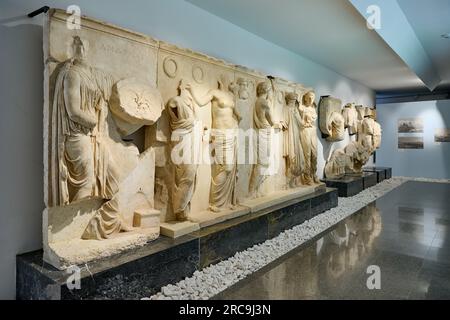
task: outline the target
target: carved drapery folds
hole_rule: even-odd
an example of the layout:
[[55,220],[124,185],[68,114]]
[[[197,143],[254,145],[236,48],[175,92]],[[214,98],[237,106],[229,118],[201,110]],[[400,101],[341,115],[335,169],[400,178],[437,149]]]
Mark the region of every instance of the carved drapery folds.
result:
[[[115,143],[123,143],[113,139],[114,134],[131,134],[140,127],[155,123],[160,116],[162,100],[158,91],[133,79],[118,81],[109,74],[90,66],[87,60],[87,51],[85,41],[78,36],[74,36],[71,45],[73,56],[56,71],[56,80],[53,97],[53,112],[51,117],[52,129],[52,139],[54,143],[50,152],[53,157],[51,171],[56,182],[52,183],[52,206],[62,206],[93,198],[101,198],[106,202],[97,210],[82,234],[81,239],[106,239],[121,231],[130,231],[133,227],[124,220],[120,211],[120,203],[129,199],[122,199],[118,189],[128,172],[121,172],[121,162],[127,161],[127,167],[138,167],[140,160],[137,152],[128,159],[115,157],[110,146]],[[123,129],[116,124],[125,124],[128,130]],[[107,123],[113,117],[115,122]],[[134,128],[130,129],[131,124]]]
[[341,100],[328,96],[324,96],[320,98],[319,107],[319,128],[322,133],[324,138],[328,141],[333,142],[340,141],[344,140],[345,128],[345,120],[341,112]]
[[305,162],[305,167],[302,174],[302,182],[306,185],[311,185],[319,182],[317,175],[317,146],[318,138],[316,133],[317,107],[315,101],[315,95],[314,91],[309,91],[303,95],[301,106],[300,104],[299,109],[301,120],[300,140],[303,150]]

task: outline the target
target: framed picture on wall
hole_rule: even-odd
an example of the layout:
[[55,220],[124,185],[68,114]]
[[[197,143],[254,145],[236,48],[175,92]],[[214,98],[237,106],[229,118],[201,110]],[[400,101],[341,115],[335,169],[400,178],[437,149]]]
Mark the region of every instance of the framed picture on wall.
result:
[[435,129],[435,137],[434,135],[435,142],[450,142],[450,129],[446,128],[437,128],[439,129]]
[[424,149],[424,141],[423,136],[399,136],[398,139],[398,149]]
[[421,118],[406,118],[404,119],[399,119],[398,122],[398,133],[422,133],[424,132],[424,128],[423,119]]

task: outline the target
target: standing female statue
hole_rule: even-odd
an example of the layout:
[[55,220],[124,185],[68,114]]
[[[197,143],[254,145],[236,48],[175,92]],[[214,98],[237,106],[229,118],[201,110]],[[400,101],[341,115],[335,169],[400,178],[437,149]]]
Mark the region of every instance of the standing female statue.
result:
[[234,209],[237,203],[236,201],[235,190],[237,175],[237,135],[238,124],[242,118],[236,109],[235,104],[235,98],[232,85],[227,85],[227,79],[223,76],[218,82],[218,89],[209,90],[204,96],[198,96],[190,85],[186,87],[191,93],[196,103],[200,106],[205,106],[211,102],[212,124],[212,130],[211,134],[213,139],[214,161],[212,165],[210,196],[210,210],[217,213],[223,209]]
[[172,193],[172,199],[173,211],[177,221],[183,221],[188,220],[190,212],[190,205],[195,190],[197,170],[198,166],[195,158],[200,152],[200,141],[198,132],[196,108],[189,93],[186,89],[182,80],[179,88],[180,94],[170,99],[166,105],[166,110],[168,115],[171,132],[171,146],[172,152],[177,151],[181,146],[183,153],[183,159],[175,159],[179,161],[174,161],[174,155],[172,155],[172,160],[174,168],[174,183]]
[[300,184],[298,180],[302,173],[305,161],[304,154],[300,138],[301,122],[301,118],[298,107],[298,94],[294,93],[286,93],[285,97],[286,105],[284,109],[284,123],[286,127],[284,134],[284,147],[283,153],[286,163],[286,175],[288,179],[287,183],[290,188],[296,187]]
[[102,142],[103,129],[107,111],[107,103],[110,96],[113,84],[112,77],[86,64],[86,49],[85,44],[80,37],[75,36],[72,43],[73,57],[64,63],[59,71],[55,84],[52,118],[54,124],[52,135],[54,140],[52,153],[53,157],[51,163],[55,181],[51,184],[53,188],[51,198],[54,205],[65,205],[80,200],[96,196],[106,199],[110,199],[118,189],[117,174],[115,169]]
[[320,182],[316,174],[317,168],[317,139],[316,126],[317,114],[315,101],[315,94],[313,91],[309,91],[302,97],[302,103],[299,108],[301,120],[300,140],[303,149],[305,164],[302,176],[302,180],[303,184],[310,185]]

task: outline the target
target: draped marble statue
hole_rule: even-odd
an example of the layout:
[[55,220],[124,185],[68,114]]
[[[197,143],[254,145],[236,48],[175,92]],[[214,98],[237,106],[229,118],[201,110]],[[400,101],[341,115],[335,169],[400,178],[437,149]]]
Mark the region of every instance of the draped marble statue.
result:
[[282,129],[283,125],[284,124],[275,122],[272,109],[273,97],[273,91],[272,84],[267,81],[265,82],[260,82],[257,86],[257,98],[253,112],[253,120],[256,138],[256,163],[253,167],[249,188],[249,190],[251,197],[259,197],[263,195],[260,191],[262,185],[268,176],[275,174],[273,167],[271,170],[275,162],[274,155],[275,150],[272,147],[274,137],[274,129]]
[[82,238],[87,239],[102,239],[121,231],[127,231],[131,229],[121,218],[117,211],[117,204],[112,200],[118,189],[119,177],[117,165],[109,153],[107,143],[105,139],[105,124],[108,111],[108,104],[114,81],[112,77],[86,64],[86,50],[83,41],[80,37],[74,36],[72,47],[74,53],[73,58],[63,64],[56,79],[53,103],[54,134],[55,140],[52,164],[55,178],[59,179],[58,183],[52,183],[54,189],[52,193],[54,205],[64,205],[85,199],[96,197],[111,200],[102,206],[86,228]]
[[73,58],[63,63],[56,79],[53,103],[53,112],[52,117],[55,122],[53,129],[54,140],[51,153],[53,158],[51,163],[54,181],[51,185],[52,189],[52,205],[66,205],[72,202],[96,196],[110,198],[117,190],[117,174],[112,163],[108,162],[108,155],[101,140],[102,131],[104,127],[106,105],[109,99],[114,81],[111,76],[87,65],[85,60],[86,54],[85,46],[80,37],[75,36],[72,44]]
[[349,135],[353,135],[357,133],[358,127],[358,112],[357,112],[354,104],[353,103],[349,103],[344,106],[342,113],[344,120],[344,128],[348,128]]
[[344,148],[335,150],[332,154],[330,158],[326,163],[324,171],[326,178],[332,179],[336,179],[341,178],[346,174],[361,174],[363,165],[369,160],[371,154],[371,150],[364,146],[360,143],[356,141],[352,141]]
[[299,107],[299,112],[301,119],[300,139],[304,156],[304,169],[302,175],[302,182],[306,185],[311,185],[320,182],[317,176],[317,142],[318,138],[316,132],[316,127],[317,113],[315,101],[315,94],[313,91],[309,91],[302,97],[302,102]]
[[377,121],[376,110],[375,108],[371,108],[370,111],[370,118],[373,119],[372,126],[373,124],[373,147],[374,149],[378,149],[381,145],[382,130],[381,126]]
[[326,140],[330,142],[341,141],[344,139],[345,127],[345,122],[344,118],[341,113],[341,100],[334,98],[330,96],[324,96],[320,98],[319,107],[319,128]]
[[[161,96],[150,79],[145,76],[146,68],[141,72],[129,73],[120,65],[106,65],[99,62],[101,56],[98,51],[111,45],[111,37],[116,37],[118,47],[126,42],[123,36],[133,37],[130,32],[118,37],[107,32],[97,34],[97,29],[110,29],[119,33],[123,31],[96,22],[79,32],[68,30],[62,21],[68,16],[65,12],[51,9],[46,16],[44,39],[45,66],[44,81],[44,143],[47,153],[44,158],[46,180],[44,198],[46,207],[43,216],[44,260],[61,269],[74,264],[80,264],[111,255],[155,239],[159,236],[159,213],[153,206],[154,149],[150,148],[141,151],[137,145],[125,138],[145,126],[153,125],[159,118],[163,106]],[[120,61],[123,51],[114,51],[115,61]]]
[[196,103],[200,106],[205,106],[211,103],[212,125],[212,146],[214,159],[211,170],[210,210],[214,212],[218,212],[224,209],[234,209],[237,204],[235,192],[237,173],[237,134],[238,124],[242,118],[235,107],[234,84],[227,84],[227,78],[222,76],[218,83],[218,89],[209,90],[204,96],[199,96],[191,86],[186,87],[191,93]]
[[357,139],[358,141],[361,145],[369,150],[375,150],[375,146],[373,137],[374,135],[374,125],[375,121],[371,116],[371,112],[370,108],[366,107],[365,107],[361,110],[364,110],[364,117],[360,122],[360,127],[358,133]]
[[[370,157],[380,145],[381,141],[381,126],[374,120],[375,114],[374,110],[367,107],[359,106],[357,109],[358,116],[362,119],[358,121],[357,141],[352,141],[344,148],[335,150],[330,157],[327,162],[324,169],[324,173],[327,178],[337,179],[342,177],[346,174],[362,174],[363,167],[368,161]],[[348,109],[352,108],[349,105]]]
[[174,173],[174,183],[172,187],[172,207],[176,220],[181,221],[188,220],[190,212],[191,200],[195,191],[198,159],[195,158],[200,154],[201,148],[201,135],[197,118],[196,107],[190,94],[186,89],[185,85],[182,80],[179,89],[179,95],[170,99],[166,105],[166,110],[168,115],[171,132],[171,139],[172,161]]
[[305,154],[303,150],[306,140],[302,144],[301,135],[301,131],[302,121],[298,106],[298,94],[296,93],[289,92],[285,94],[286,105],[284,111],[284,123],[286,127],[284,134],[284,149],[283,153],[286,163],[286,174],[288,187],[292,188],[298,186],[302,183],[299,179],[302,175],[305,165]]

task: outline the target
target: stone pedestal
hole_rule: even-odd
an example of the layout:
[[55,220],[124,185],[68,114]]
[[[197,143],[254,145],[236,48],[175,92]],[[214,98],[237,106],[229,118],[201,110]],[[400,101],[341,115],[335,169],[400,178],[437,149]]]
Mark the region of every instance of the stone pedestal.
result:
[[388,167],[365,167],[363,168],[364,172],[376,172],[378,181],[379,182],[383,181],[383,180],[392,178],[392,168]]
[[377,179],[378,180],[377,174],[373,172],[363,172],[362,179],[363,177],[363,189],[366,189],[376,185],[378,183]]
[[364,190],[364,182],[362,176],[344,176],[343,178],[337,179],[326,179],[322,180],[326,185],[327,187],[334,188],[338,188],[338,193],[340,197],[350,197],[355,195]]
[[294,198],[282,203],[277,203],[258,211],[191,232],[187,235],[174,239],[164,236],[139,248],[129,250],[120,254],[92,262],[76,267],[71,271],[80,269],[80,289],[69,289],[67,282],[74,284],[74,274],[59,270],[44,262],[42,250],[17,256],[17,299],[137,299],[154,294],[163,286],[177,282],[192,275],[195,271],[228,258],[238,252],[276,236],[282,232],[336,206],[338,202],[338,190],[322,188],[314,193]]

